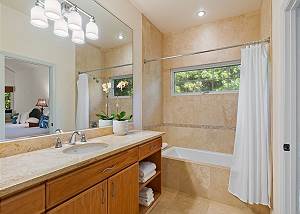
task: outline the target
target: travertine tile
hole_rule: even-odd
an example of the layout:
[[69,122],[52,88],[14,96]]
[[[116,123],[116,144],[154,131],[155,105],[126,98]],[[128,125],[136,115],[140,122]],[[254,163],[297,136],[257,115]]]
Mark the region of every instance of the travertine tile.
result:
[[169,145],[188,148],[204,150],[231,154],[233,153],[234,145],[235,130],[231,129],[208,129],[202,128],[180,127],[175,127],[171,126],[166,126],[162,129],[166,132],[165,140]]
[[[163,168],[162,172],[163,186],[167,188],[166,195],[170,195],[170,189],[173,189],[183,194],[189,195],[190,198],[195,198],[200,197],[204,199],[210,200],[222,203],[222,204],[245,210],[252,210],[259,214],[269,214],[270,210],[268,207],[260,205],[252,206],[254,205],[248,205],[237,198],[231,194],[228,190],[229,178],[230,172],[228,168],[209,165],[199,164],[166,158],[163,158]],[[164,205],[168,207],[171,202],[175,200],[178,196],[174,198],[174,190],[172,193],[172,197],[168,197],[168,200],[164,199]],[[185,206],[184,202],[181,208]],[[212,208],[213,210],[216,208]]]
[[151,214],[257,214],[247,207],[243,208],[234,207],[227,205],[207,199],[201,197],[197,197],[168,188],[163,188],[163,192],[159,202],[155,208],[151,212]]

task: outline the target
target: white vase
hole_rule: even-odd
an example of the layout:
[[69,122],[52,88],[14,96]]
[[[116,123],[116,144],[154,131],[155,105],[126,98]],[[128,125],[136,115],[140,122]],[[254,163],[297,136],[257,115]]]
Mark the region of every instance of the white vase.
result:
[[104,120],[100,119],[99,122],[99,127],[103,127],[112,126],[113,124],[113,120]]
[[128,120],[124,121],[121,121],[113,120],[113,133],[118,136],[122,136],[127,134],[128,132]]

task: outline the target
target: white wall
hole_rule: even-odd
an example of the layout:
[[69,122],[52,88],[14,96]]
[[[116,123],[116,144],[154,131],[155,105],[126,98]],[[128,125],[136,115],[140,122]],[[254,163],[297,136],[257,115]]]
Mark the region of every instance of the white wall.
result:
[[133,106],[134,124],[135,128],[142,128],[142,71],[143,67],[142,46],[142,14],[127,0],[93,0],[100,3],[104,7],[116,16],[126,24],[133,29],[133,60],[134,90]]
[[273,205],[272,214],[284,214],[284,210],[281,210],[284,194],[281,187],[282,181],[279,179],[282,177],[280,173],[282,169],[281,170],[282,160],[282,150],[281,146],[283,142],[282,129],[282,124],[284,124],[282,116],[280,113],[283,112],[282,105],[284,95],[283,90],[282,80],[284,77],[283,60],[282,53],[284,52],[283,45],[282,40],[283,42],[284,22],[283,24],[284,16],[282,8],[284,0],[273,0],[272,3],[272,87],[273,99],[272,106],[273,104],[272,125],[272,137],[273,159]]
[[50,28],[46,30],[42,30],[34,27],[29,22],[30,18],[22,13],[2,5],[0,12],[0,32],[6,32],[1,34],[0,41],[0,51],[4,51],[10,53],[46,62],[54,65],[56,74],[54,80],[56,93],[55,94],[56,99],[55,114],[57,119],[55,125],[55,127],[65,130],[70,130],[75,128],[75,45],[68,39],[63,39],[55,36],[52,32],[52,22]]
[[15,86],[15,77],[14,72],[13,72],[5,67],[5,86]]
[[34,108],[36,103],[39,98],[43,98],[49,101],[49,69],[46,67],[42,67],[38,70],[27,70],[26,66],[21,70],[15,70],[15,73],[12,72],[6,69],[5,75],[6,86],[15,86],[14,97],[14,110],[18,113],[28,112]]

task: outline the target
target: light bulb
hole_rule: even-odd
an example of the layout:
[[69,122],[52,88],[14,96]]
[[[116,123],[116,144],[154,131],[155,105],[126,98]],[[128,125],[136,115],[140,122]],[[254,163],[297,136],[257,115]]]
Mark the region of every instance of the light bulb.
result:
[[124,38],[123,34],[119,34],[118,37],[119,40],[123,40]]
[[68,15],[68,26],[70,30],[74,31],[78,31],[82,30],[82,18],[78,12],[75,8],[73,8]]
[[60,20],[55,21],[54,26],[54,34],[61,37],[68,37],[69,35],[67,23],[63,17],[62,16]]
[[206,13],[205,11],[200,11],[196,14],[200,17],[201,17],[207,14]]
[[99,38],[98,33],[98,27],[93,18],[91,18],[89,23],[86,26],[86,37],[89,39],[93,40],[97,40]]
[[76,43],[77,44],[84,44],[85,42],[84,31],[82,30],[78,30],[80,31],[73,31],[72,36],[72,42]]
[[51,20],[59,20],[61,16],[61,4],[56,0],[45,0],[45,13],[46,17],[47,17]]
[[37,2],[36,4],[31,10],[31,24],[36,27],[45,29],[46,28],[50,25],[48,25],[48,20],[44,13],[44,8],[40,5]]

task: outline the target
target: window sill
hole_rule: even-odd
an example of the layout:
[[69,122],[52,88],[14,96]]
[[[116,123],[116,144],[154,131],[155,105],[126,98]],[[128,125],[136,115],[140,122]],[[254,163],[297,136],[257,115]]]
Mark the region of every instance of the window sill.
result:
[[176,94],[174,93],[170,96],[194,96],[209,95],[215,95],[230,94],[237,94],[240,92],[238,91],[221,91],[223,92],[219,91],[221,92],[200,92],[190,93],[186,93]]

